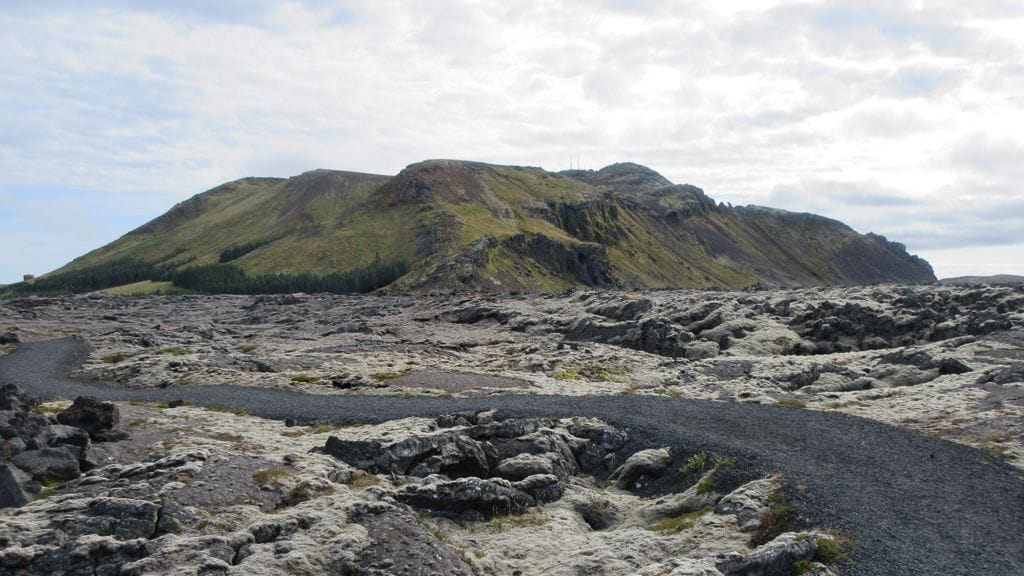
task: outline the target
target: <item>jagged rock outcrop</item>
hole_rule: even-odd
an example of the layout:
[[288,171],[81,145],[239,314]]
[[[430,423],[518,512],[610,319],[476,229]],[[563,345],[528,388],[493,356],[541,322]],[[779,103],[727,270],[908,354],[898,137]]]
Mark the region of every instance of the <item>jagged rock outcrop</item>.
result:
[[[437,419],[438,433],[411,437],[391,442],[376,440],[344,440],[332,435],[320,450],[356,468],[375,473],[412,477],[395,495],[398,500],[442,514],[490,517],[497,514],[516,514],[538,504],[558,499],[563,493],[562,481],[576,474],[609,472],[627,438],[624,433],[600,422],[582,419],[570,422],[536,419],[495,420],[492,412],[445,415]],[[641,467],[634,458],[631,470]],[[629,471],[630,480],[637,476]]]
[[[64,482],[78,478],[82,472],[91,468],[96,464],[89,459],[91,441],[88,432],[80,428],[64,424],[55,424],[47,417],[32,411],[37,402],[23,393],[15,385],[6,385],[0,389],[0,437],[2,441],[0,452],[0,508],[23,505],[31,501],[49,484]],[[117,410],[112,404],[93,402],[91,406],[97,410],[109,413]]]

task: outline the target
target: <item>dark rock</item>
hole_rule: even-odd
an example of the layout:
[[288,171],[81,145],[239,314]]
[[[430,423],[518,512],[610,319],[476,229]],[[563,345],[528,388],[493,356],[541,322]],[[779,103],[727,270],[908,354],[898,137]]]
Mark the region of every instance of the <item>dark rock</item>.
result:
[[293,418],[289,418],[284,419],[284,423],[286,427],[293,427],[297,425],[297,421]]
[[503,241],[502,245],[514,252],[532,259],[558,276],[572,279],[588,286],[611,287],[614,283],[611,272],[612,266],[608,256],[606,246],[596,242],[584,242],[572,247],[566,247],[562,243],[541,234],[527,236],[522,233]]
[[65,446],[76,448],[81,458],[91,447],[91,441],[87,432],[80,428],[64,425],[52,425],[43,430],[43,437],[47,445],[52,447],[61,446]]
[[20,337],[16,334],[12,332],[6,332],[0,335],[0,345],[17,344],[21,342]]
[[944,358],[939,361],[937,365],[941,375],[962,374],[974,371],[971,367],[959,360],[954,358]]
[[80,534],[90,534],[111,535],[123,540],[139,538],[152,538],[155,534],[160,506],[152,502],[122,498],[99,498],[90,503],[86,511],[86,517],[81,520],[81,525],[75,531]]
[[169,401],[167,404],[168,408],[175,408],[183,406],[186,404],[185,400],[181,399],[176,399]]
[[103,436],[103,432],[111,430],[119,421],[119,411],[114,404],[101,401],[95,397],[79,396],[69,409],[57,414],[57,420],[62,424],[79,427],[87,431],[92,438],[96,440]]
[[394,506],[381,509],[365,509],[354,513],[356,517],[349,519],[365,527],[370,541],[369,545],[359,550],[356,558],[343,561],[337,574],[368,575],[421,575],[433,574],[449,576],[470,576],[477,573],[463,559],[458,549],[438,541],[437,535],[428,529],[413,511]]
[[991,383],[1001,385],[1019,382],[1024,382],[1024,364],[1015,364],[1001,368],[986,371],[978,380],[979,384]]
[[524,512],[527,508],[536,504],[536,500],[524,491],[516,488],[508,481],[500,478],[482,479],[473,477],[448,480],[431,477],[432,482],[427,484],[409,484],[402,487],[395,494],[396,500],[417,507],[431,510],[439,514],[458,517],[480,517],[489,518],[497,515],[518,514]]
[[457,309],[450,312],[450,321],[454,323],[463,324],[472,324],[489,319],[493,319],[503,324],[507,323],[511,315],[496,308],[483,306],[477,306]]
[[629,300],[613,302],[595,306],[588,308],[589,312],[612,320],[621,321],[634,321],[652,309],[653,303],[647,299],[629,299]]
[[0,508],[13,507],[21,506],[29,502],[33,499],[31,494],[25,488],[25,484],[30,481],[30,477],[16,467],[8,463],[0,463]]
[[651,318],[642,322],[623,322],[613,323],[596,321],[590,318],[581,318],[566,327],[563,332],[568,340],[609,344],[670,357],[683,357],[687,350],[686,344],[694,339],[693,334],[665,319]]
[[80,466],[78,454],[65,446],[55,448],[45,448],[37,450],[28,450],[15,455],[11,458],[11,462],[29,475],[35,480],[40,481],[51,479],[66,481],[77,478],[80,474]]

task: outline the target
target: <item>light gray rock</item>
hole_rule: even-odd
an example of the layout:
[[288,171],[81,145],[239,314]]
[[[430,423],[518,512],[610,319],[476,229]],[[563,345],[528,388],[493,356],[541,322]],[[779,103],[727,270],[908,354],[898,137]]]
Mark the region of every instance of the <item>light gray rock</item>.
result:
[[613,472],[610,479],[614,481],[616,486],[621,489],[635,489],[638,483],[642,483],[644,477],[655,478],[660,477],[667,469],[671,461],[670,448],[660,448],[643,450],[635,453],[628,458],[625,463]]
[[557,456],[549,453],[539,454],[522,453],[502,460],[494,470],[497,475],[512,481],[520,480],[536,474],[554,475],[556,470],[555,463]]
[[789,576],[793,571],[793,565],[798,561],[809,561],[814,557],[817,550],[817,543],[815,539],[804,534],[787,533],[779,536],[770,542],[759,547],[749,554],[732,556],[717,562],[716,568],[726,576]]
[[769,477],[747,483],[722,498],[715,507],[715,514],[734,516],[742,532],[748,532],[756,530],[760,523],[762,512],[768,507],[770,498],[781,489],[779,478]]

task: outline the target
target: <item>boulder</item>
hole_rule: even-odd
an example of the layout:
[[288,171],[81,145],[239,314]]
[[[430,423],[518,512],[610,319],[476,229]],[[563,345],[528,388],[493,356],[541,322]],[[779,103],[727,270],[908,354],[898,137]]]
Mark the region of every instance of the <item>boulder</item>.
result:
[[537,503],[534,498],[508,481],[500,478],[483,479],[472,477],[449,480],[443,477],[433,476],[428,478],[426,484],[408,484],[400,488],[395,494],[395,499],[415,507],[424,508],[442,515],[489,518],[498,515],[519,514]]
[[494,470],[497,475],[508,480],[521,480],[533,475],[542,474],[555,475],[555,458],[550,454],[534,454],[524,453],[502,460]]
[[20,337],[16,333],[10,332],[7,332],[0,334],[0,345],[17,344],[21,342]]
[[771,477],[753,481],[743,485],[721,499],[715,507],[715,513],[719,515],[730,515],[735,517],[741,531],[748,532],[756,530],[760,524],[762,512],[769,506],[769,499],[779,490],[780,486],[778,479]]
[[635,453],[627,459],[625,463],[613,472],[610,479],[615,481],[616,488],[624,489],[632,489],[642,482],[643,477],[657,478],[661,476],[667,469],[672,460],[669,448],[643,450]]
[[81,473],[78,454],[65,446],[54,448],[46,448],[24,451],[11,457],[11,462],[20,469],[32,477],[32,479],[41,482],[48,479],[66,481],[77,478]]
[[0,508],[13,507],[21,506],[29,502],[33,499],[32,495],[25,489],[25,485],[32,479],[29,476],[11,464],[7,463],[0,463]]
[[81,428],[87,432],[93,440],[102,440],[110,438],[108,432],[115,427],[119,420],[119,410],[114,404],[101,401],[95,397],[79,396],[67,410],[57,414],[57,420],[62,424]]
[[786,533],[759,547],[749,554],[730,556],[718,562],[715,567],[726,576],[788,576],[793,573],[793,564],[799,561],[810,561],[815,555],[817,551],[817,540],[804,534]]

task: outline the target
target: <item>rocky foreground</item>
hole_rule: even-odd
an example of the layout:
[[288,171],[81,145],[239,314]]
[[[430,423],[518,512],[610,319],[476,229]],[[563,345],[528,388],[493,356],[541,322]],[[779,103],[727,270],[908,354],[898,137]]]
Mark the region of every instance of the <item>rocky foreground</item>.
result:
[[1024,390],[1024,285],[1003,286],[888,286],[748,292],[672,291],[642,293],[588,292],[541,296],[333,296],[319,295],[119,298],[96,294],[68,298],[12,300],[0,303],[0,327],[28,341],[77,335],[94,348],[80,375],[93,381],[121,386],[173,388],[195,384],[230,384],[294,390],[315,394],[359,394],[451,396],[509,394],[642,394],[788,405],[818,410],[839,410],[982,448],[1024,469]]
[[[844,561],[846,546],[870,555],[869,545],[813,522],[816,510],[799,510],[801,479],[770,472],[771,462],[753,463],[709,444],[682,453],[664,445],[639,445],[634,431],[591,418],[524,418],[479,411],[344,427],[266,420],[213,407],[119,402],[115,432],[85,431],[59,422],[71,401],[38,405],[7,389],[4,463],[19,506],[0,513],[0,569],[19,574],[710,574],[872,573]],[[430,396],[444,398],[549,394],[663,395],[847,412],[980,448],[1020,469],[1024,460],[1021,425],[1024,406],[1024,291],[1019,287],[877,287],[853,289],[747,292],[572,293],[557,296],[375,297],[305,296],[123,299],[97,295],[0,303],[0,328],[9,342],[78,335],[94,348],[79,377],[186,398],[191,384],[236,384],[341,396]],[[67,473],[57,477],[60,466],[18,464],[58,450]],[[947,536],[950,543],[971,540],[963,519]],[[1012,512],[1022,506],[1019,496],[1002,504]]]

